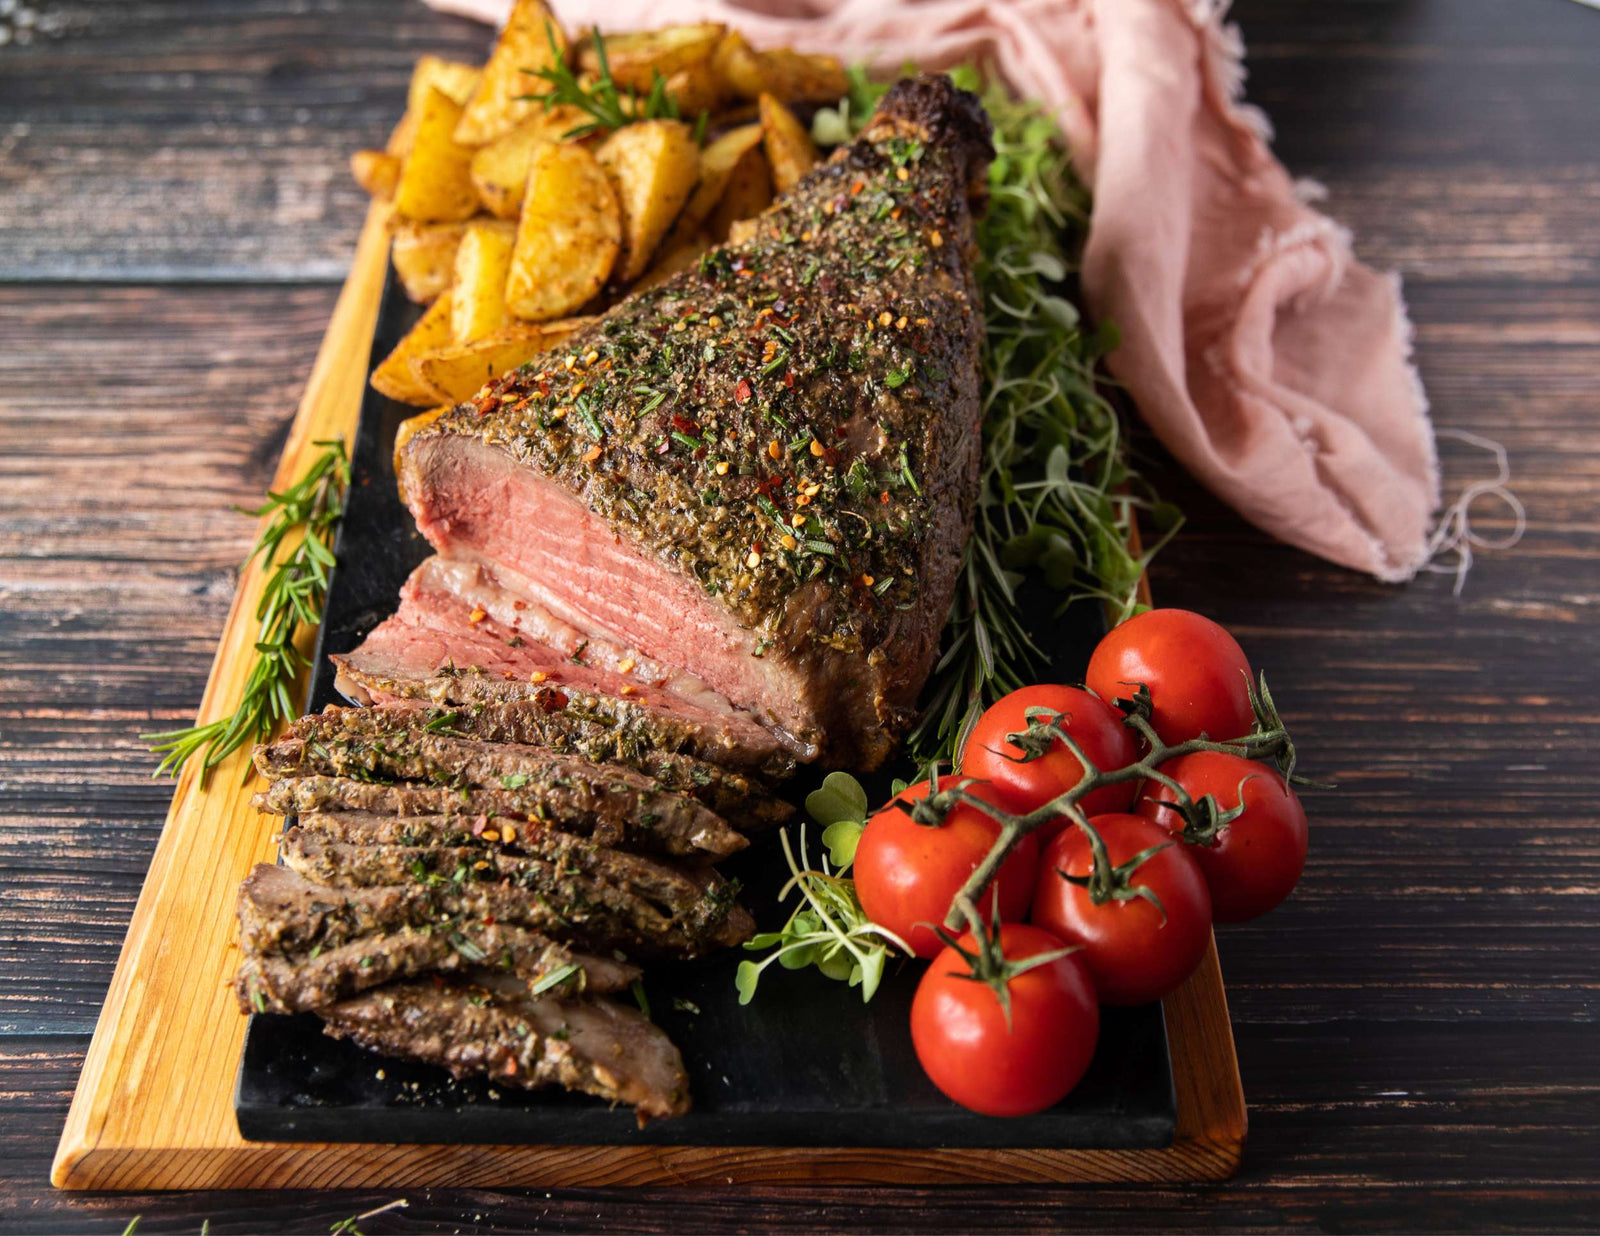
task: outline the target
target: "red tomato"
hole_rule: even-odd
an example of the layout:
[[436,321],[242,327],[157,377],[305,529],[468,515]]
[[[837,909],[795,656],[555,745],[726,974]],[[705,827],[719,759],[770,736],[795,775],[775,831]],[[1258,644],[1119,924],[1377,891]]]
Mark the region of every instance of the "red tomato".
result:
[[[1083,765],[1058,738],[1041,758],[1017,763],[1024,752],[1006,737],[1028,727],[1027,710],[1045,707],[1063,715],[1059,723],[1102,772],[1131,764],[1139,757],[1133,735],[1122,723],[1121,712],[1084,689],[1044,683],[1015,690],[984,711],[969,737],[962,755],[962,774],[989,781],[1013,813],[1026,813],[1072,788],[1082,777]],[[1078,804],[1089,815],[1128,810],[1135,799],[1136,782],[1099,787]],[[1038,831],[1045,843],[1065,825],[1064,821]]]
[[1131,696],[1137,683],[1145,683],[1152,698],[1152,725],[1164,743],[1175,744],[1204,735],[1219,742],[1249,734],[1255,722],[1248,691],[1252,670],[1240,646],[1224,628],[1204,616],[1181,609],[1154,609],[1130,619],[1110,631],[1091,654],[1086,685],[1108,702]]
[[[970,965],[955,948],[946,947],[928,969],[917,988],[911,1011],[911,1031],[917,1058],[934,1084],[953,1101],[985,1115],[1008,1116],[1031,1114],[1056,1104],[1073,1089],[1090,1065],[1098,1036],[1099,1018],[1093,983],[1077,953],[1058,958],[1005,980],[1010,1002],[1010,1025],[994,987],[973,978]],[[1022,924],[1002,924],[998,943],[1005,960],[1014,962],[1063,948],[1062,942],[1042,930]],[[977,950],[977,942],[968,934],[959,942],[969,953]]]
[[[1210,939],[1211,909],[1205,878],[1183,843],[1169,844],[1128,875],[1130,885],[1148,887],[1161,902],[1161,909],[1143,897],[1094,903],[1088,890],[1061,878],[1060,870],[1076,876],[1089,875],[1094,867],[1089,839],[1079,827],[1068,827],[1043,853],[1031,920],[1071,944],[1078,944],[1104,1004],[1135,1006],[1164,996],[1183,983],[1199,963]],[[1174,841],[1166,829],[1138,815],[1112,814],[1089,819],[1104,842],[1112,866],[1119,866],[1148,848]]]
[[[919,824],[892,802],[871,817],[858,843],[853,870],[857,893],[868,918],[904,938],[919,957],[933,958],[946,946],[933,929],[947,919],[953,897],[991,849],[1000,832],[1000,824],[970,804],[958,804],[939,826]],[[1037,836],[1029,833],[1013,848],[979,907],[987,922],[997,899],[1002,920],[1024,920],[1034,885],[1039,847]],[[914,801],[928,797],[929,782],[920,782],[897,795],[897,800]],[[964,788],[975,797],[995,803],[993,787],[974,782]]]
[[[1245,812],[1222,828],[1212,843],[1188,846],[1206,878],[1211,895],[1214,920],[1225,923],[1247,921],[1278,906],[1294,888],[1305,866],[1308,844],[1307,818],[1296,794],[1275,769],[1233,754],[1198,752],[1165,762],[1160,770],[1175,779],[1195,800],[1210,793],[1224,811],[1239,807],[1241,782]],[[1176,795],[1166,786],[1154,781],[1146,782],[1138,812],[1179,833],[1185,824],[1178,812],[1161,804],[1175,802]]]

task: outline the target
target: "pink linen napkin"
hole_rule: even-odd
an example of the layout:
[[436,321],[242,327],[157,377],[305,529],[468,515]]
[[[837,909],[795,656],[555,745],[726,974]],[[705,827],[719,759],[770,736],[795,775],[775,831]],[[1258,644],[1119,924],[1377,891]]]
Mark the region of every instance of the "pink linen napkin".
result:
[[[1311,208],[1268,148],[1266,118],[1240,101],[1243,73],[1238,32],[1223,25],[1224,0],[557,0],[553,6],[568,28],[636,29],[707,19],[735,24],[756,45],[828,52],[891,71],[909,60],[931,69],[974,60],[995,64],[1014,90],[1053,108],[1080,171],[1095,190],[1082,282],[1093,313],[1117,325],[1122,342],[1108,363],[1156,434],[1179,461],[1254,524],[1290,543],[1391,582],[1411,578],[1429,557],[1429,522],[1440,501],[1438,465],[1425,396],[1410,360],[1410,333],[1398,282],[1355,261],[1347,232]],[[499,22],[511,0],[428,0],[435,8]]]

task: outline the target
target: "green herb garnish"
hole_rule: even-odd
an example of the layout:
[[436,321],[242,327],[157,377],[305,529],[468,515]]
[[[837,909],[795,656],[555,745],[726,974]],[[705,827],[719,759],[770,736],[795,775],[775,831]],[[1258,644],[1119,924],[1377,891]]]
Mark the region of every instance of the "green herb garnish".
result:
[[742,1005],[751,1002],[762,973],[774,962],[789,970],[814,965],[827,976],[861,988],[864,1002],[875,994],[892,949],[910,955],[910,947],[895,934],[869,921],[860,904],[853,881],[845,873],[854,859],[856,844],[865,825],[868,797],[850,774],[834,772],[806,800],[807,813],[823,828],[822,839],[832,859],[822,858],[820,869],[811,869],[803,824],[800,828],[798,862],[786,830],[780,840],[792,877],[780,892],[780,900],[797,890],[803,900],[780,931],[758,934],[743,945],[748,951],[771,950],[760,962],[745,960],[737,968],[735,981]]
[[[568,65],[556,40],[553,26],[547,23],[546,30],[552,55],[552,66],[525,71],[548,83],[551,90],[541,95],[520,96],[526,101],[541,100],[547,111],[568,104],[593,118],[565,132],[562,137],[569,139],[619,129],[633,122],[656,119],[681,119],[676,101],[666,88],[666,82],[659,72],[654,73],[651,88],[642,101],[635,90],[621,91],[610,71],[604,40],[596,25],[591,34],[599,66],[597,77],[591,85],[585,86]],[[703,139],[705,117],[703,113],[696,123],[696,141]]]
[[583,968],[576,963],[567,963],[546,974],[531,986],[529,990],[531,995],[539,995],[565,982]]
[[[162,759],[153,776],[176,775],[191,756],[203,752],[202,785],[213,768],[245,743],[267,739],[280,722],[289,720],[299,712],[291,693],[301,671],[311,663],[294,642],[299,631],[319,625],[335,558],[331,548],[351,474],[343,439],[313,444],[324,449],[300,480],[280,494],[269,492],[261,507],[239,512],[259,517],[276,512],[240,569],[241,574],[258,556],[270,573],[255,614],[259,624],[255,647],[258,655],[232,716],[178,730],[140,735]],[[281,561],[273,562],[285,541],[298,530],[304,534]]]

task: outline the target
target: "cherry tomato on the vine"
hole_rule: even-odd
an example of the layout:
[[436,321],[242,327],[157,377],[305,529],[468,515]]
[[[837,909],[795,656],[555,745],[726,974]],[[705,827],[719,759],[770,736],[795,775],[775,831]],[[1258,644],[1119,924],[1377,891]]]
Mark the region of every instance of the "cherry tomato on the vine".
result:
[[[1014,690],[986,710],[973,728],[962,753],[962,774],[990,781],[1011,811],[1021,814],[1031,810],[1073,788],[1083,775],[1083,764],[1057,737],[1040,757],[1021,762],[1025,751],[1007,738],[1028,729],[1028,710],[1044,708],[1062,715],[1057,723],[1102,772],[1133,764],[1138,754],[1133,735],[1122,723],[1122,713],[1087,690],[1062,685],[1042,684]],[[1127,810],[1136,798],[1136,782],[1101,786],[1077,804],[1089,815]],[[1066,822],[1039,829],[1042,840],[1047,842]]]
[[[918,1059],[934,1084],[952,1100],[980,1113],[998,1116],[1026,1115],[1053,1106],[1074,1088],[1090,1064],[1098,1037],[1099,1015],[1093,983],[1078,954],[1064,955],[1002,980],[1009,996],[1009,1020],[994,986],[973,976],[972,967],[956,948],[947,947],[933,962],[918,985],[911,1011],[911,1032]],[[1006,962],[1015,963],[1064,948],[1063,943],[1045,931],[1023,924],[1002,924],[996,942]],[[969,953],[977,953],[979,943],[969,934],[957,942]]]
[[[915,802],[929,796],[929,783],[925,781],[909,787],[870,818],[856,848],[853,871],[857,893],[867,917],[903,938],[920,958],[933,958],[946,946],[933,929],[945,921],[954,896],[990,850],[1001,832],[999,823],[971,804],[958,803],[940,825],[920,824],[895,805],[895,801]],[[987,922],[997,899],[1002,920],[1024,920],[1034,884],[1039,848],[1037,835],[1027,834],[1011,852],[977,908]],[[974,781],[963,789],[984,802],[997,803],[992,786]],[[960,778],[941,778],[941,788],[958,785]]]
[[1184,982],[1198,965],[1210,940],[1211,906],[1205,879],[1196,860],[1162,826],[1135,814],[1107,814],[1089,820],[1104,843],[1111,868],[1121,867],[1153,847],[1161,847],[1124,876],[1128,889],[1146,888],[1161,902],[1159,907],[1141,894],[1121,899],[1109,896],[1097,904],[1093,890],[1068,881],[1060,873],[1087,877],[1095,870],[1091,841],[1082,829],[1074,826],[1063,831],[1043,852],[1030,920],[1069,943],[1083,945],[1082,957],[1093,977],[1102,1002],[1112,1005],[1136,1005],[1163,997]]
[[[1159,771],[1173,778],[1195,801],[1209,793],[1224,811],[1238,807],[1243,796],[1244,812],[1223,827],[1210,842],[1188,846],[1205,876],[1211,896],[1214,920],[1225,923],[1246,921],[1272,910],[1290,894],[1303,872],[1308,848],[1307,818],[1296,794],[1275,769],[1231,753],[1195,752],[1163,763]],[[1169,804],[1177,799],[1170,787],[1149,780],[1137,811],[1177,833],[1182,831],[1186,821]]]
[[1252,682],[1250,665],[1238,643],[1222,626],[1199,614],[1180,609],[1153,609],[1128,620],[1110,631],[1093,651],[1086,676],[1088,687],[1109,702],[1132,696],[1138,682],[1148,687],[1152,702],[1152,726],[1165,744],[1176,744],[1204,735],[1217,742],[1248,735],[1255,723],[1247,686]]

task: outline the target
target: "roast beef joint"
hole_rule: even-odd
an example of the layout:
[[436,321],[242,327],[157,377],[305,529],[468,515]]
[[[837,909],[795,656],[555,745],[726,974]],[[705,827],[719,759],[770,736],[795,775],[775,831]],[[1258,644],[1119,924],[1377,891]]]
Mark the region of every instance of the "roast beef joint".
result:
[[897,82],[864,132],[695,265],[620,304],[410,435],[396,457],[407,506],[435,553],[405,583],[397,612],[336,663],[338,688],[354,705],[303,718],[254,755],[270,785],[257,804],[289,818],[280,866],[257,866],[239,892],[243,962],[235,988],[245,1011],[318,1014],[332,1036],[502,1085],[566,1087],[634,1108],[641,1121],[686,1113],[691,1099],[679,1051],[626,995],[649,960],[697,957],[747,940],[755,923],[713,864],[792,813],[777,789],[799,762],[871,770],[897,750],[935,657],[973,519],[980,448],[979,353],[983,323],[973,277],[973,221],[991,152],[989,123],[975,97],[930,74]]

